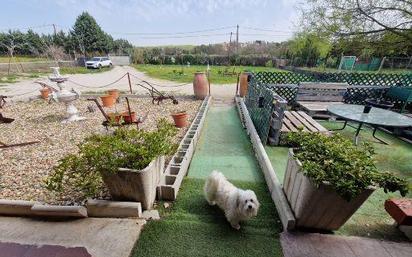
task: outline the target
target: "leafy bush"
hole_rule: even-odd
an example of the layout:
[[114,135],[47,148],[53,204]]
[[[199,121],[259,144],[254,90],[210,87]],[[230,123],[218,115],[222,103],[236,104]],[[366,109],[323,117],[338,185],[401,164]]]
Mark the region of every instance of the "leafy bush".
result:
[[165,120],[160,120],[156,130],[150,131],[122,128],[117,129],[113,134],[107,135],[93,135],[85,139],[85,141],[79,145],[79,150],[77,154],[71,154],[62,159],[49,176],[46,181],[46,188],[52,191],[63,192],[66,187],[74,188],[81,191],[86,196],[94,196],[102,190],[102,180],[101,175],[105,173],[116,173],[119,168],[126,168],[140,170],[144,168],[153,160],[159,156],[172,154],[177,149],[177,145],[172,143],[172,141],[177,132],[176,128]]
[[301,161],[304,174],[317,186],[325,182],[330,184],[340,196],[349,201],[358,195],[365,189],[371,186],[377,186],[383,188],[385,192],[392,192],[399,191],[403,197],[408,191],[408,186],[406,181],[395,176],[387,172],[379,172],[376,167],[373,158],[374,150],[370,144],[364,144],[359,147],[355,146],[351,141],[338,134],[331,136],[327,136],[319,133],[291,132],[287,137],[287,143],[296,148],[295,153],[295,157]]

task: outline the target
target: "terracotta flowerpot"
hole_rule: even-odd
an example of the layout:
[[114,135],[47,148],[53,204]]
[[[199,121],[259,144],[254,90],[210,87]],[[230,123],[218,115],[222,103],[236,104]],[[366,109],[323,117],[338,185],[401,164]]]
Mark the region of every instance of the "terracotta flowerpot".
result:
[[203,72],[196,72],[194,76],[193,86],[195,97],[202,100],[205,99],[208,94],[208,81],[205,73]]
[[136,112],[131,112],[130,115],[128,111],[124,112],[122,114],[123,119],[125,123],[129,124],[136,121]]
[[116,101],[119,97],[120,93],[118,89],[112,89],[107,91],[108,95],[111,95]]
[[338,230],[360,207],[374,191],[374,188],[367,188],[356,197],[349,201],[345,200],[334,190],[330,184],[324,183],[317,187],[313,184],[309,178],[302,173],[302,165],[300,161],[294,158],[294,154],[292,149],[290,149],[286,171],[283,184],[283,190],[294,213],[296,220],[296,227],[312,228],[326,230]]
[[102,103],[104,107],[112,107],[115,103],[115,98],[111,95],[105,95],[100,97],[102,101]]
[[240,82],[239,93],[240,97],[245,97],[247,95],[248,89],[248,76],[251,74],[248,72],[243,72],[240,76]]
[[102,174],[103,180],[109,190],[110,194],[114,200],[136,201],[141,203],[143,209],[151,209],[156,197],[156,187],[158,186],[162,172],[163,172],[165,159],[163,155],[154,160],[145,168],[141,170],[137,170],[121,168],[115,174]]
[[124,120],[124,117],[122,113],[108,113],[107,115],[110,121],[114,123],[119,124]]
[[42,99],[47,100],[49,98],[50,90],[49,88],[42,88],[40,91]]
[[180,113],[176,113],[172,114],[173,120],[174,118],[175,125],[176,127],[181,128],[186,127],[188,124],[188,114],[185,112],[178,112]]

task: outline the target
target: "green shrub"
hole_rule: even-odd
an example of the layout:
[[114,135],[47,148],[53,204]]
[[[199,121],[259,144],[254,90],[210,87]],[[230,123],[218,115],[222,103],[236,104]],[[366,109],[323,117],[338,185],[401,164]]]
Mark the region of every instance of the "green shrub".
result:
[[126,168],[140,170],[144,168],[153,160],[162,155],[168,155],[176,151],[177,147],[172,141],[177,132],[176,128],[165,120],[160,120],[156,130],[150,131],[122,128],[117,129],[113,134],[107,135],[93,135],[85,139],[85,141],[79,145],[79,150],[77,154],[71,154],[60,160],[58,164],[46,180],[46,188],[52,191],[63,192],[67,187],[79,190],[86,196],[94,196],[101,192],[102,186],[102,180],[101,175],[105,173],[116,173],[119,168]]
[[406,181],[395,176],[387,172],[379,172],[376,167],[373,159],[374,151],[373,147],[367,143],[357,147],[349,140],[338,134],[327,136],[319,133],[291,132],[287,137],[287,143],[296,148],[295,153],[295,157],[301,161],[304,174],[317,186],[325,182],[329,183],[336,191],[340,196],[349,201],[358,195],[365,189],[371,186],[383,188],[385,192],[392,192],[399,191],[403,197],[408,191],[408,186]]

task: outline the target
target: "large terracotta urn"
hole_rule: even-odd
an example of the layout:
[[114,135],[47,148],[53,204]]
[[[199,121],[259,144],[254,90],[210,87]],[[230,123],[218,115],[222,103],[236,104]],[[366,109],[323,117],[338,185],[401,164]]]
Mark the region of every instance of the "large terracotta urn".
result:
[[206,75],[205,72],[196,72],[194,75],[193,87],[195,96],[197,99],[201,99],[201,100],[205,99],[208,94],[208,80]]
[[240,76],[240,84],[239,93],[240,97],[245,97],[247,95],[248,89],[248,76],[251,74],[248,72],[243,72]]

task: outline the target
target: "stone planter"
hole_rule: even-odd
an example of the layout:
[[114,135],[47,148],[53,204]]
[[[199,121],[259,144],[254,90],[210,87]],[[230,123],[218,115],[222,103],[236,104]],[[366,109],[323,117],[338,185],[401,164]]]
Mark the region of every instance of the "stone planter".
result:
[[151,209],[153,205],[156,195],[156,188],[159,183],[161,174],[163,172],[165,159],[163,156],[152,161],[146,168],[139,170],[120,168],[118,172],[114,174],[102,174],[103,180],[107,186],[111,195],[114,200],[131,201],[141,202],[143,209]]
[[300,161],[293,158],[294,154],[292,149],[289,149],[289,156],[284,181],[283,188],[291,208],[294,213],[296,220],[296,227],[302,227],[326,230],[337,230],[350,218],[369,196],[373,193],[374,189],[372,188],[367,189],[355,198],[348,202],[336,193],[331,186],[325,183],[318,188],[301,172],[302,166]]

